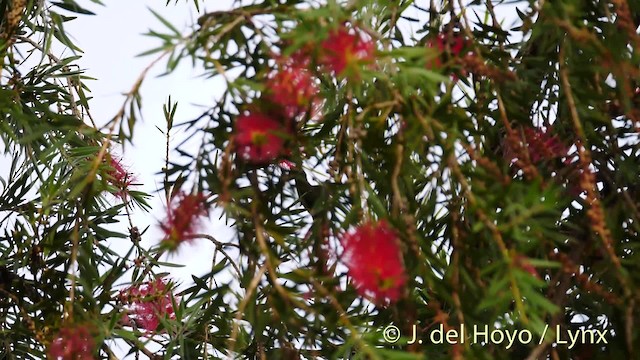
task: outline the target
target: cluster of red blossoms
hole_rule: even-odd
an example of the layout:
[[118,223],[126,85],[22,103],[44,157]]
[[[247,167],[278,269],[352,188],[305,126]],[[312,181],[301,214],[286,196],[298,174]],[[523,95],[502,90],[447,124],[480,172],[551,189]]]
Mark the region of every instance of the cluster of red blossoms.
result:
[[166,219],[160,226],[165,235],[162,245],[171,250],[175,250],[183,241],[192,239],[199,227],[201,218],[207,214],[206,199],[202,193],[190,194],[179,192],[172,200],[174,205],[168,207],[168,211]]
[[351,277],[356,288],[361,296],[370,296],[374,302],[379,304],[396,301],[401,297],[403,288],[406,282],[406,277],[397,235],[389,226],[386,221],[382,220],[375,223],[369,222],[360,226],[353,231],[345,234],[341,239],[341,243],[344,248],[343,260],[348,268],[348,272]]
[[[269,111],[252,109],[243,113],[236,119],[234,143],[236,152],[239,158],[251,164],[270,164],[279,159],[282,168],[290,168],[291,164],[280,158],[287,154],[285,148],[287,137],[291,136],[292,124],[319,103],[318,94],[318,81],[310,70],[311,64],[317,64],[326,72],[337,76],[351,78],[357,77],[359,66],[373,63],[376,46],[374,42],[367,34],[357,28],[344,24],[338,28],[329,32],[328,36],[318,44],[308,44],[288,58],[278,59],[276,69],[267,76],[265,98],[269,104],[279,109],[275,111],[269,106],[265,107]],[[395,301],[401,297],[406,277],[397,235],[384,220],[376,223],[367,223],[348,233],[341,240],[345,252],[343,258],[358,292],[379,304]],[[319,52],[314,63],[312,55],[315,51]]]
[[160,319],[166,317],[171,319],[175,319],[175,313],[173,305],[173,296],[165,281],[158,277],[155,281],[150,281],[140,285],[131,287],[125,290],[120,293],[120,299],[123,304],[127,305],[123,319],[126,324],[130,324],[133,321],[137,327],[152,332],[156,330],[160,323]]
[[293,121],[308,112],[317,109],[319,105],[317,81],[309,67],[315,62],[311,61],[313,49],[317,48],[321,51],[317,63],[336,75],[343,75],[362,63],[372,62],[374,58],[375,46],[374,42],[366,37],[359,29],[343,26],[330,32],[328,37],[322,41],[319,47],[308,44],[289,58],[276,59],[277,68],[267,76],[265,97],[268,102],[277,107],[280,111],[251,110],[241,114],[235,121],[235,142],[236,152],[242,160],[254,164],[269,164],[286,154],[285,145],[287,137],[291,136],[291,125]]
[[[311,55],[315,50],[319,51],[317,62],[324,70],[337,76],[350,76],[357,73],[358,66],[374,62],[375,44],[371,38],[357,28],[344,24],[331,32],[319,45],[308,44],[288,58],[276,60],[277,68],[267,76],[265,96],[268,103],[277,107],[279,111],[252,110],[243,113],[235,120],[235,134],[234,141],[236,152],[241,159],[249,163],[258,164],[270,164],[285,154],[286,137],[290,135],[291,123],[308,111],[318,102],[318,81],[309,68],[314,62]],[[345,235],[341,241],[345,250],[344,259],[356,287],[362,296],[368,296],[378,303],[385,303],[399,299],[406,280],[402,258],[396,233],[383,221],[376,223],[368,223]],[[283,167],[289,166],[284,159],[284,163]]]
[[48,351],[48,358],[54,360],[90,360],[94,359],[93,353],[95,344],[92,336],[89,330],[86,326],[75,326],[61,328],[50,345]]

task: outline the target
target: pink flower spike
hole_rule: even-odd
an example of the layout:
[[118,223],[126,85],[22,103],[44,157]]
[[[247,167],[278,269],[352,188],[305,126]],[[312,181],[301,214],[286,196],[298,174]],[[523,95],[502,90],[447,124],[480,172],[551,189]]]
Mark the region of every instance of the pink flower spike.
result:
[[89,330],[86,326],[75,326],[73,327],[65,327],[61,328],[54,339],[51,343],[48,350],[48,358],[55,360],[93,360],[94,345],[94,340]]
[[192,240],[193,236],[197,233],[198,229],[201,224],[201,218],[208,213],[206,206],[206,198],[202,193],[190,194],[180,192],[173,198],[168,210],[166,220],[160,226],[165,235],[162,244],[171,250],[175,250],[182,242]]
[[165,279],[158,278],[154,281],[149,281],[145,283],[128,288],[120,293],[120,299],[125,305],[125,314],[127,321],[133,322],[140,328],[152,332],[156,331],[160,323],[160,319],[164,317],[171,319],[175,319],[175,312],[173,306],[173,295],[169,288],[167,290]]
[[109,154],[106,157],[107,164],[110,168],[107,173],[109,183],[117,189],[118,189],[115,195],[120,198],[124,197],[135,180],[133,174],[127,171],[122,163],[122,159],[116,158]]

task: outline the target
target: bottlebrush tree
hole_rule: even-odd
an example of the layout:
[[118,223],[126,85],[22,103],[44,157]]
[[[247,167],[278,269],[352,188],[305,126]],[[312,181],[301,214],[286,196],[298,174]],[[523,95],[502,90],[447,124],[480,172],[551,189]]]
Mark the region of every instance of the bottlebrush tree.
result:
[[[192,33],[184,34],[158,16],[169,30],[151,32],[162,44],[145,54],[165,59],[169,74],[186,58],[209,76],[225,79],[226,89],[198,119],[182,119],[173,102],[165,105],[167,145],[178,127],[201,143],[197,149],[182,144],[167,150],[165,167],[158,170],[167,209],[155,247],[143,248],[139,242],[146,234],[129,220],[127,235],[112,230],[110,224],[122,222],[131,211],[148,211],[148,195],[135,190],[135,177],[115,151],[116,145],[141,142],[133,130],[140,112],[142,74],[113,118],[94,123],[77,57],[60,59],[49,52],[53,43],[75,49],[63,26],[67,12],[89,13],[73,0],[61,2],[2,1],[0,135],[8,165],[0,172],[0,354],[7,359],[112,359],[124,343],[135,358],[382,359],[636,359],[640,350],[640,261],[638,232],[640,228],[640,72],[640,4],[628,0],[496,1],[321,1],[271,0],[237,3],[228,11],[202,12]],[[211,271],[179,291],[170,274],[161,274],[162,257],[199,238],[211,240],[217,246]],[[237,234],[225,243],[202,230],[216,210]],[[486,326],[503,334],[530,334],[511,341],[471,333]],[[468,333],[440,343],[431,336],[438,330],[459,330],[464,326]],[[131,240],[120,252],[106,247],[103,241],[117,236]],[[32,67],[26,59],[34,52],[42,58]],[[583,334],[575,343],[567,342],[570,334]]]

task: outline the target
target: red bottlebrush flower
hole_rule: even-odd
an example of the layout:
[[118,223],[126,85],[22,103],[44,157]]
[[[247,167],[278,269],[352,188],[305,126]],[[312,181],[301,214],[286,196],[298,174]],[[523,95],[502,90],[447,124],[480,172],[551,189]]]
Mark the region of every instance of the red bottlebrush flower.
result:
[[557,158],[561,158],[567,156],[568,150],[567,148],[556,135],[551,135],[552,130],[543,131],[539,128],[526,128],[524,131],[525,136],[530,158],[533,163],[537,163],[543,161],[548,161]]
[[133,320],[138,327],[151,332],[156,330],[160,324],[160,319],[166,316],[170,319],[175,319],[176,315],[173,306],[173,295],[169,289],[167,289],[166,283],[163,279],[159,278],[154,281],[150,281],[138,286],[133,286],[120,293],[120,298],[124,304],[128,305],[125,315],[127,319]]
[[200,218],[207,214],[206,199],[204,195],[200,193],[196,194],[187,194],[180,191],[173,199],[174,206],[169,206],[167,217],[164,223],[160,225],[166,237],[163,240],[163,245],[174,251],[184,240],[190,240],[195,233],[200,224]]
[[[426,64],[428,69],[437,69],[442,67],[444,62],[451,56],[455,57],[459,56],[468,45],[468,42],[461,33],[453,33],[449,35],[443,32],[438,34],[435,38],[431,38],[427,40],[426,47],[437,50],[437,56]],[[453,74],[454,81],[457,80],[457,75]],[[462,69],[463,74],[466,74],[465,69]]]
[[391,229],[385,221],[382,220],[376,223],[367,223],[346,234],[342,237],[341,242],[345,250],[343,260],[348,268],[349,274],[353,279],[355,287],[362,296],[371,296],[376,303],[393,302],[400,298],[402,289],[406,282],[406,276],[396,233]]
[[285,140],[283,135],[286,133],[284,126],[279,122],[267,115],[259,112],[251,112],[239,116],[236,120],[235,129],[236,134],[235,139],[237,152],[241,158],[250,163],[259,164],[270,163],[276,159],[283,153]]
[[139,328],[152,332],[158,328],[161,318],[166,317],[171,319],[175,319],[175,313],[173,305],[173,295],[162,278],[158,278],[154,281],[150,281],[143,284],[131,287],[120,293],[120,299],[127,307],[125,315],[126,318],[134,321]]
[[330,32],[328,38],[323,41],[321,45],[321,49],[322,53],[319,61],[337,74],[341,74],[348,68],[360,63],[370,63],[374,61],[375,43],[358,29],[351,30],[344,26],[342,26],[338,29]]
[[314,103],[318,94],[318,88],[315,79],[307,69],[298,66],[292,62],[282,65],[279,70],[272,72],[269,76],[266,83],[268,98],[274,103],[282,107],[286,116],[290,118],[293,118],[309,109]]
[[127,171],[122,163],[122,160],[114,157],[109,154],[106,157],[106,163],[110,168],[107,172],[108,180],[110,184],[119,190],[114,194],[118,197],[122,198],[126,194],[127,190],[132,184],[134,180],[133,174]]
[[[559,137],[555,135],[551,135],[552,129],[544,131],[540,128],[533,128],[529,127],[524,129],[524,142],[528,151],[530,160],[534,164],[559,158],[568,157],[568,147],[563,144]],[[504,158],[510,162],[512,162],[518,158],[518,152],[510,145],[508,141],[504,141]],[[568,158],[564,162],[568,164],[572,161]]]
[[86,326],[63,327],[61,328],[54,339],[51,343],[48,350],[48,358],[54,360],[90,360],[94,359],[93,353],[94,351],[94,340],[89,330]]

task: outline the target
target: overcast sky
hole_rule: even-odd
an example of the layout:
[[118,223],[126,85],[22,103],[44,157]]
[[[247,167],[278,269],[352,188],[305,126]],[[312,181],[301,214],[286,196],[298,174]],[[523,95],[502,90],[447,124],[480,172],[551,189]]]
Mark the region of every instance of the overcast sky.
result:
[[[198,15],[192,0],[181,0],[176,5],[173,0],[167,7],[164,0],[136,0],[132,1],[104,1],[107,6],[98,6],[83,0],[82,5],[95,12],[96,16],[80,16],[66,25],[67,32],[84,52],[79,64],[94,81],[86,81],[93,97],[89,102],[92,115],[100,127],[114,117],[124,100],[123,93],[128,92],[139,75],[157,56],[135,57],[140,53],[160,45],[160,40],[142,35],[152,29],[165,33],[165,27],[150,13],[150,7],[185,33],[190,32],[190,27],[197,21]],[[164,165],[165,137],[156,127],[164,129],[166,125],[162,108],[169,96],[180,104],[174,122],[178,123],[195,118],[222,93],[221,82],[201,77],[202,70],[192,67],[191,61],[187,60],[170,76],[157,77],[164,72],[164,61],[157,64],[143,84],[141,91],[143,102],[143,121],[139,121],[135,129],[133,146],[127,146],[123,155],[123,162],[136,177],[140,184],[139,189],[155,195],[150,202],[153,210],[150,214],[139,211],[133,214],[133,222],[140,230],[151,226],[143,238],[143,247],[148,248],[158,243],[163,238],[157,224],[165,217],[166,207],[157,191],[161,186],[162,177],[157,174]],[[210,271],[214,247],[205,240],[196,240],[193,244],[182,246],[177,255],[171,256],[169,260],[185,267],[167,269],[175,280],[184,282],[181,288],[188,287],[192,282],[191,275],[203,275]],[[233,236],[232,231],[214,214],[202,230],[225,242]],[[201,5],[201,12],[231,8],[232,0],[214,0]],[[124,253],[131,245],[128,239],[117,239],[112,241],[110,247]],[[177,129],[171,133],[173,147],[184,138]],[[119,230],[127,233],[128,222],[123,218]],[[114,349],[117,356],[125,356],[127,348]]]
[[[117,112],[124,100],[123,93],[129,91],[138,76],[153,60],[155,56],[135,57],[140,53],[160,45],[160,40],[142,35],[151,29],[166,33],[164,26],[147,9],[151,8],[187,34],[199,16],[192,1],[180,0],[177,5],[173,0],[167,7],[165,0],[137,0],[133,1],[105,1],[106,6],[91,6],[88,1],[81,3],[94,12],[96,16],[80,16],[66,25],[67,32],[85,53],[79,63],[86,71],[86,75],[98,80],[85,82],[91,90],[93,98],[90,102],[91,112],[99,126],[110,120]],[[139,189],[153,194],[151,215],[139,211],[133,215],[133,223],[141,230],[148,226],[149,230],[143,237],[143,246],[149,247],[159,242],[162,237],[157,223],[165,217],[166,209],[163,198],[156,193],[161,186],[161,176],[156,175],[164,165],[165,137],[155,126],[164,129],[166,125],[162,109],[169,96],[179,102],[176,123],[192,119],[201,114],[204,106],[209,106],[222,91],[221,82],[201,77],[202,70],[192,68],[191,61],[187,60],[170,76],[157,77],[164,72],[164,61],[156,65],[143,84],[141,92],[143,101],[143,120],[138,123],[135,129],[133,146],[128,146],[123,154],[123,162],[135,175],[141,185]],[[205,240],[196,240],[194,244],[181,247],[177,255],[169,258],[173,262],[184,264],[184,268],[171,268],[172,276],[192,283],[191,274],[202,275],[208,272],[211,267],[213,246]],[[233,235],[229,228],[214,215],[204,231],[214,235],[220,240],[225,241]],[[201,12],[231,8],[232,0],[217,0],[201,4]],[[113,241],[110,247],[125,250],[130,246],[128,238]],[[178,144],[183,138],[178,130],[174,129],[172,145]],[[122,231],[126,231],[128,226],[124,220]]]

